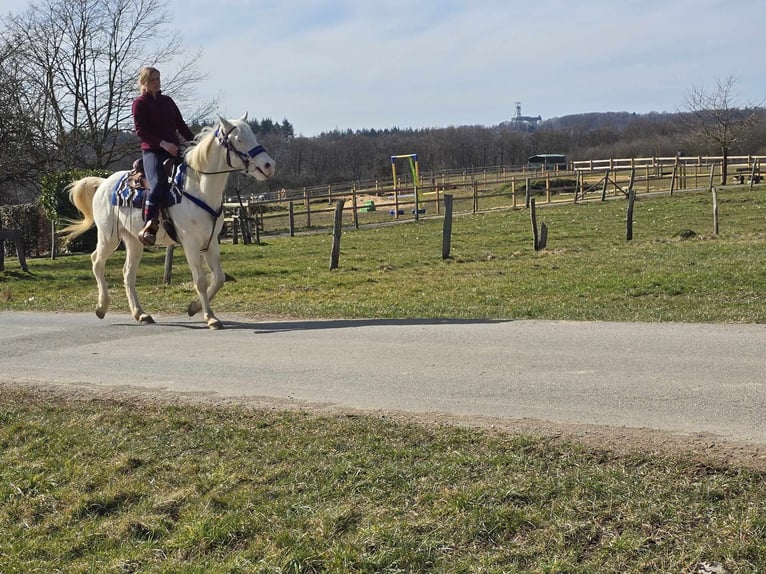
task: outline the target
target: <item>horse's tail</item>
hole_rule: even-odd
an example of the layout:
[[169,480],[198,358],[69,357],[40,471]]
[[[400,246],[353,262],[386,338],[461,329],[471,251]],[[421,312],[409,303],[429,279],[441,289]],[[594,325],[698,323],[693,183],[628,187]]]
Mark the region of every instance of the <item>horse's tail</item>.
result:
[[98,188],[105,180],[105,178],[97,177],[86,177],[71,183],[67,188],[70,201],[78,210],[84,218],[80,220],[64,220],[69,224],[60,231],[66,244],[87,231],[94,226],[95,222],[93,214],[93,199]]

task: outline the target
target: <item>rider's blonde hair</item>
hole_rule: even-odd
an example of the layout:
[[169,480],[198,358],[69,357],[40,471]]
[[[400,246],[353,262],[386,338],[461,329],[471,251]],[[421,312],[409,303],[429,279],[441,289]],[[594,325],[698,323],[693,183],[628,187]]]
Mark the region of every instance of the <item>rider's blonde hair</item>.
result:
[[154,73],[160,74],[159,70],[154,67],[146,66],[141,69],[139,73],[138,84],[139,89],[142,94],[148,91],[148,85],[150,77]]

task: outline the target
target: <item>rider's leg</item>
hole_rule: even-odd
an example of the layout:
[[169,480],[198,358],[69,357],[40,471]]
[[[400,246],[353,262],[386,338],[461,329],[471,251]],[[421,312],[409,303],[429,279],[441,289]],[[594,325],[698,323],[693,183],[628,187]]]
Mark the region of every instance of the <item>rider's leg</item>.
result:
[[144,170],[149,187],[144,212],[145,225],[139,234],[139,238],[144,245],[151,246],[155,244],[158,227],[158,218],[160,206],[164,198],[168,183],[163,164],[163,160],[168,156],[162,152],[156,152],[152,150],[144,150],[143,155]]

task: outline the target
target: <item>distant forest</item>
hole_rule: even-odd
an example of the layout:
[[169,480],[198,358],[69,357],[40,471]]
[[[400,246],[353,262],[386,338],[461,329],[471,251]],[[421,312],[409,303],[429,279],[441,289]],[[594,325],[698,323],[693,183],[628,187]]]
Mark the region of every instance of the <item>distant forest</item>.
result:
[[[395,128],[380,130],[331,131],[314,137],[295,136],[295,129],[287,119],[277,123],[270,119],[252,120],[251,125],[278,164],[278,175],[269,186],[292,188],[355,180],[359,181],[391,178],[390,155],[417,153],[422,172],[502,165],[524,166],[530,156],[542,153],[562,153],[570,160],[687,155],[721,155],[721,150],[704,138],[691,132],[681,113],[649,113],[609,112],[571,115],[545,120],[536,125],[519,126],[509,122],[495,126],[468,126],[420,129]],[[759,111],[760,120],[730,148],[730,155],[766,154],[766,111]],[[742,110],[743,115],[754,110]]]

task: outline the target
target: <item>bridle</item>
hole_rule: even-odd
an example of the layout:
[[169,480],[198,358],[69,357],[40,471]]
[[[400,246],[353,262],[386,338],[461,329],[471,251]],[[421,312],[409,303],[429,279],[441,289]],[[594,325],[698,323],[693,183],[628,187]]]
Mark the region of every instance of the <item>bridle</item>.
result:
[[[236,148],[229,136],[237,126],[231,126],[228,132],[224,132],[220,126],[216,128],[213,135],[216,139],[217,143],[226,149],[226,163],[230,169],[218,171],[203,171],[195,169],[193,170],[202,175],[215,175],[238,172],[248,173],[250,160],[254,158],[261,153],[265,153],[266,149],[261,145],[257,145],[246,152],[243,152]],[[232,152],[244,165],[240,168],[235,168],[231,158]],[[266,175],[260,167],[256,166],[256,169],[264,175]]]
[[[222,146],[226,151],[226,163],[231,169],[213,172],[198,171],[198,173],[206,175],[214,175],[227,173],[240,172],[248,173],[250,160],[256,157],[258,154],[267,152],[261,144],[257,145],[246,152],[243,152],[236,148],[229,136],[237,126],[232,126],[227,133],[220,126],[215,129],[214,136],[218,144]],[[232,153],[242,162],[243,168],[235,168],[232,162]],[[264,176],[266,175],[260,167],[256,166],[256,169],[261,172]]]
[[[237,126],[233,126],[228,131],[224,131],[221,125],[215,129],[214,136],[218,144],[224,147],[226,151],[226,163],[231,169],[213,172],[209,172],[194,170],[203,175],[213,175],[237,172],[241,172],[247,174],[251,160],[261,153],[267,152],[261,144],[257,145],[246,152],[243,152],[236,148],[229,136]],[[220,217],[223,212],[223,200],[219,209],[215,210],[200,198],[193,196],[184,190],[181,194],[211,216],[215,222]],[[243,163],[242,168],[235,168],[232,162],[232,153]],[[209,245],[212,240],[215,226],[213,226],[207,245],[202,251],[206,251]],[[259,166],[255,168],[265,176],[267,176]],[[240,196],[240,206],[242,201]]]

